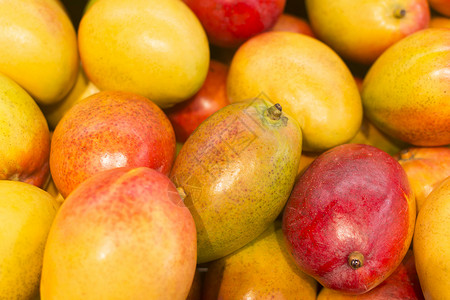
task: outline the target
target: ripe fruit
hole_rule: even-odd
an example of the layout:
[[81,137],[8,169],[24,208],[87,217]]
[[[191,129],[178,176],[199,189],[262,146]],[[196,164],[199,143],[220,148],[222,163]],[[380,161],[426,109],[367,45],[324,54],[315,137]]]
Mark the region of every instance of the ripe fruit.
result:
[[197,16],[201,22],[207,33],[210,43],[222,47],[236,47],[250,38],[271,28],[283,12],[286,0],[205,0],[183,0],[192,10]]
[[66,200],[60,209],[51,228],[45,250],[41,284],[41,300],[58,299],[96,299],[186,299],[193,279],[196,266],[196,239],[195,224],[189,211],[185,206],[175,187],[166,176],[152,169],[143,167],[134,169],[128,168],[117,168],[99,173],[82,183]]
[[389,277],[376,287],[370,291],[361,295],[349,295],[341,293],[337,291],[326,288],[323,288],[318,295],[317,300],[378,300],[382,299],[397,300],[420,300],[424,299],[419,283],[414,263],[414,256],[412,250],[409,250],[401,264],[397,268]]
[[413,248],[415,255],[416,268],[424,295],[426,300],[435,299],[450,299],[450,198],[450,176],[447,179],[434,189],[427,198],[417,217],[417,222],[414,237]]
[[296,183],[284,211],[283,218],[283,229],[289,249],[301,270],[315,278],[325,287],[351,294],[362,294],[372,289],[383,281],[399,266],[409,247],[413,233],[416,213],[414,197],[409,185],[406,173],[395,159],[386,153],[372,146],[356,144],[345,144],[329,150],[317,157]]
[[430,20],[429,28],[450,28],[450,17],[432,16],[432,17]]
[[209,59],[209,49],[206,35],[200,23],[194,14],[181,0],[131,0],[127,1],[115,0],[107,1],[99,1],[86,12],[81,21],[78,32],[78,41],[82,63],[88,77],[100,90],[117,90],[136,93],[145,96],[161,107],[169,107],[194,95],[200,88],[207,74]]
[[227,93],[231,102],[248,102],[257,97],[265,97],[273,103],[280,103],[285,111],[299,123],[303,134],[303,150],[319,152],[349,141],[356,134],[360,127],[362,116],[362,108],[360,95],[352,75],[342,60],[327,46],[316,39],[300,34],[289,32],[276,32],[272,31],[257,36],[244,43],[238,50],[233,58],[230,68],[227,83]]
[[396,157],[399,162],[407,173],[409,181],[415,195],[417,210],[419,212],[430,192],[446,178],[450,175],[450,148],[444,147],[412,147],[400,152]]
[[364,64],[371,64],[389,47],[406,36],[428,27],[430,16],[427,0],[372,0],[362,3],[351,0],[305,0],[309,19],[314,32],[318,38],[326,43],[345,59]]
[[301,150],[301,133],[297,123],[287,115],[282,113],[279,106],[275,106],[262,99],[257,99],[251,103],[242,103],[230,104],[215,113],[199,126],[182,147],[175,161],[170,177],[177,186],[183,189],[186,195],[185,203],[193,215],[196,224],[198,237],[198,263],[208,262],[222,257],[240,248],[260,235],[277,217],[285,205],[297,174]]
[[316,300],[317,283],[314,279],[299,270],[290,256],[282,240],[283,236],[281,228],[281,222],[275,222],[262,234],[256,239],[237,251],[225,257],[208,264],[208,269],[205,279],[203,300],[213,300],[220,299],[224,300],[247,299],[287,299]]
[[306,20],[296,16],[289,14],[284,13],[280,16],[275,24],[271,29],[273,31],[286,31],[299,33],[307,35],[311,37],[315,37],[309,24]]
[[429,4],[431,7],[432,8],[439,13],[448,17],[450,17],[450,1],[446,0],[428,0]]
[[39,188],[26,183],[6,180],[0,180],[0,286],[0,294],[2,299],[30,299],[38,295],[44,248],[50,228],[58,207],[51,195]]
[[65,199],[73,189],[92,175],[101,171],[118,167],[137,167],[141,166],[153,168],[167,175],[171,168],[175,154],[175,136],[170,122],[159,107],[146,98],[132,93],[108,91],[103,91],[86,98],[74,105],[66,114],[56,127],[51,141],[50,167],[54,183]]
[[226,80],[229,67],[215,60],[211,60],[207,77],[202,87],[197,94],[193,97],[166,110],[166,113],[174,129],[177,141],[183,144],[196,128],[208,117],[221,108],[229,104],[229,101],[226,94]]
[[364,80],[361,96],[366,116],[375,126],[385,133],[395,138],[417,146],[438,146],[450,144],[450,94],[449,90],[450,80],[448,73],[448,63],[450,56],[450,30],[442,28],[430,28],[411,35],[403,39],[384,52],[371,67]]
[[61,100],[69,91],[75,82],[79,65],[76,36],[72,23],[65,11],[57,1],[27,0],[8,1],[2,0],[0,4],[0,44],[4,46],[0,47],[0,72],[11,78],[21,86],[40,104],[50,104]]
[[41,108],[47,120],[49,127],[55,129],[58,123],[64,115],[74,104],[87,97],[95,93],[99,92],[99,90],[86,76],[83,69],[80,67],[75,85],[73,87],[69,93],[66,97],[60,101],[54,104],[50,105],[41,105]]
[[12,80],[0,73],[0,179],[18,180],[32,184],[40,187],[44,185],[49,175],[50,134],[45,118],[38,106],[28,93]]

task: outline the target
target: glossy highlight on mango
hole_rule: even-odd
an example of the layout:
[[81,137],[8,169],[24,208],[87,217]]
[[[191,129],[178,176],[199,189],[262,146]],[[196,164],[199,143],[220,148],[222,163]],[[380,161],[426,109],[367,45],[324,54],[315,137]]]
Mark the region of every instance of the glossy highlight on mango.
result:
[[289,250],[301,270],[318,280],[325,287],[349,294],[362,294],[371,290],[382,282],[398,267],[410,246],[413,234],[416,215],[416,206],[413,192],[410,187],[406,173],[395,159],[383,151],[372,146],[360,144],[345,144],[324,152],[315,159],[295,184],[283,214],[283,230]]
[[292,118],[281,111],[281,106],[276,106],[263,99],[256,98],[250,103],[237,103],[229,105],[216,112],[198,127],[196,131],[186,141],[176,159],[170,175],[173,182],[186,193],[185,203],[195,218],[198,236],[198,262],[203,263],[222,257],[240,248],[258,236],[274,221],[281,211],[291,191],[297,173],[301,151],[301,132],[297,124]]
[[59,1],[35,0],[19,0],[15,1],[3,0],[0,3],[0,45],[0,71],[8,76],[20,85],[40,104],[53,104],[62,99],[74,85],[79,67],[79,61],[77,43],[77,38],[74,27],[68,15]]
[[181,0],[133,0],[127,1],[117,0],[97,1],[90,7],[82,17],[78,31],[78,44],[82,63],[88,77],[100,90],[117,90],[131,92],[142,95],[150,99],[160,106],[166,108],[187,99],[195,94],[200,88],[207,75],[209,60],[209,50],[207,37],[199,21],[194,14]]
[[185,300],[189,292],[196,267],[196,234],[194,221],[172,182],[164,175],[157,171],[144,167],[138,168],[117,168],[99,173],[84,182],[68,197],[61,207],[51,227],[45,249],[40,288],[42,300],[55,300],[142,299],[162,299]]
[[450,46],[450,30],[443,28],[430,28],[415,33],[403,39],[385,51],[372,66],[364,79],[361,96],[365,115],[375,126],[385,133],[395,138],[416,146],[441,146],[450,144],[450,78],[449,74]]
[[303,138],[303,149],[307,151],[320,152],[349,141],[359,130],[362,119],[362,107],[360,95],[356,84],[348,68],[342,60],[330,47],[316,39],[305,35],[291,32],[278,32],[272,31],[255,36],[242,45],[237,51],[232,60],[227,81],[227,93],[231,103],[247,101],[260,94],[266,95],[269,100],[274,103],[279,103],[283,106],[283,110],[298,122],[302,130]]

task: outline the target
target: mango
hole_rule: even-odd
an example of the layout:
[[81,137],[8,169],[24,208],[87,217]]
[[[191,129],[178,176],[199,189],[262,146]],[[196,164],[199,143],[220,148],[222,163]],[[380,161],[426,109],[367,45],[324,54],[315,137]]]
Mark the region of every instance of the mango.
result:
[[392,137],[417,146],[440,146],[450,144],[450,78],[449,74],[450,46],[450,30],[443,28],[430,28],[415,33],[401,40],[386,50],[371,67],[364,79],[361,96],[365,115],[378,129]]
[[194,221],[189,211],[184,205],[175,187],[168,177],[157,171],[144,167],[138,168],[116,168],[98,173],[84,182],[66,198],[56,216],[49,233],[44,253],[40,291],[42,300],[102,300],[138,300],[157,299],[186,300],[193,280],[196,267],[196,235]]
[[40,104],[50,104],[58,102],[70,91],[75,82],[79,66],[79,61],[77,47],[77,38],[74,28],[68,15],[59,1],[37,0],[18,0],[16,1],[0,1],[0,44],[4,46],[0,47],[0,71],[12,79],[20,85]]
[[49,173],[50,135],[47,123],[43,114],[36,103],[29,94],[14,81],[0,73],[0,179],[18,180],[42,187],[49,178]]
[[133,0],[127,1],[117,0],[97,1],[88,9],[81,20],[78,32],[78,40],[81,61],[88,77],[100,90],[117,90],[136,93],[146,97],[153,101],[161,107],[170,107],[193,96],[201,87],[207,75],[209,62],[209,50],[207,37],[200,22],[195,15],[181,0]]
[[210,263],[205,278],[203,296],[205,300],[212,300],[221,299],[225,300],[248,299],[278,299],[315,300],[318,285],[315,280],[298,269],[286,248],[280,222],[276,221],[262,234],[256,239],[239,250],[225,257]]
[[376,287],[368,292],[360,295],[352,295],[346,294],[327,288],[323,288],[317,296],[317,300],[378,300],[382,299],[397,300],[423,300],[424,298],[421,289],[414,262],[414,256],[412,250],[409,249],[402,262],[392,274],[380,284]]
[[450,299],[450,200],[450,177],[447,177],[444,181],[429,194],[418,215],[414,234],[413,247],[417,272],[425,299]]
[[0,180],[0,286],[0,294],[2,299],[31,299],[39,294],[39,285],[44,253],[44,249],[50,228],[59,206],[51,195],[45,191],[33,185],[21,182],[6,180]]
[[215,113],[202,123],[187,140],[178,154],[170,175],[171,180],[187,195],[184,201],[193,215],[197,230],[198,263],[208,262],[225,256],[249,243],[269,227],[279,214],[288,198],[296,177],[301,153],[301,132],[297,123],[288,115],[283,112],[281,105],[274,105],[263,99],[256,99],[250,103],[237,103],[226,106]]
[[48,124],[50,128],[55,129],[57,125],[62,118],[69,109],[77,103],[83,99],[95,93],[99,92],[99,90],[87,77],[83,69],[80,67],[75,84],[68,94],[60,101],[51,105],[41,105],[42,111],[47,120]]
[[398,267],[410,246],[413,233],[416,214],[416,206],[414,196],[408,181],[407,175],[399,163],[387,153],[372,146],[360,144],[344,144],[329,150],[318,156],[298,179],[294,186],[283,213],[283,230],[289,250],[301,270],[314,278],[325,287],[349,294],[363,294],[374,288],[382,282]]
[[268,32],[251,38],[238,49],[232,60],[227,81],[227,94],[231,102],[247,102],[260,95],[265,97],[273,103],[280,103],[285,111],[299,123],[303,134],[303,149],[307,151],[320,152],[347,142],[356,135],[360,127],[362,118],[362,106],[359,91],[351,72],[338,55],[329,47],[318,40],[299,33],[285,32]]

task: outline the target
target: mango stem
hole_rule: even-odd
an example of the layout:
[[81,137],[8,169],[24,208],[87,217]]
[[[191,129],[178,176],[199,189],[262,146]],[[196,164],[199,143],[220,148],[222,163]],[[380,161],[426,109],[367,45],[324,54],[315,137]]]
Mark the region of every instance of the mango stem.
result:
[[357,251],[355,251],[351,253],[350,254],[348,257],[348,263],[351,268],[356,270],[357,269],[363,266],[364,262],[364,258],[363,254]]
[[399,19],[403,18],[406,14],[406,10],[403,8],[396,8],[394,11],[394,17]]
[[280,104],[278,103],[274,104],[276,105],[270,107],[267,109],[267,113],[270,119],[274,120],[275,121],[279,120],[282,114],[282,108]]

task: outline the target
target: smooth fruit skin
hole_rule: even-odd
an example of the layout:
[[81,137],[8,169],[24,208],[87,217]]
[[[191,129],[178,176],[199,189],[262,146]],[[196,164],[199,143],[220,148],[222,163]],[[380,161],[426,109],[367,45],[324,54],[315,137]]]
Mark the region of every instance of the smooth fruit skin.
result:
[[[390,275],[401,262],[410,245],[413,233],[416,214],[414,197],[409,185],[406,173],[395,159],[386,153],[372,146],[356,144],[346,144],[334,148],[318,156],[296,183],[284,210],[283,219],[283,230],[289,249],[301,270],[313,277],[326,287],[350,294],[362,294],[374,288]],[[351,267],[348,261],[354,251],[363,254],[362,266],[355,269]]]
[[324,287],[319,293],[316,300],[380,300],[384,299],[395,300],[423,300],[424,298],[421,290],[414,263],[414,256],[412,250],[409,250],[403,261],[391,275],[379,285],[370,291],[361,295],[348,295]]
[[299,33],[307,35],[311,37],[315,37],[315,36],[308,22],[304,19],[291,14],[283,13],[278,19],[274,26],[270,29],[273,31],[285,31]]
[[326,45],[314,38],[301,34],[289,32],[276,32],[272,31],[257,36],[244,43],[238,50],[232,60],[227,81],[227,93],[231,102],[251,101],[255,97],[265,97],[273,103],[280,103],[285,111],[299,123],[303,134],[303,149],[308,151],[320,152],[349,141],[356,134],[360,127],[362,118],[362,107],[360,95],[352,75],[347,67],[338,55]]
[[5,46],[0,48],[0,71],[18,83],[40,104],[50,104],[61,100],[69,91],[75,82],[78,70],[79,63],[76,34],[70,19],[68,15],[57,1],[39,0],[0,0],[0,44]]
[[430,12],[426,0],[370,0],[363,3],[350,0],[305,0],[309,19],[314,32],[318,38],[326,43],[345,59],[364,64],[371,64],[389,47],[406,36],[422,29],[427,28],[430,17]]
[[430,7],[432,8],[439,13],[445,16],[450,17],[450,1],[446,0],[428,0]]
[[430,20],[429,28],[449,28],[450,30],[450,17],[432,16]]
[[175,161],[170,177],[177,186],[183,189],[186,195],[185,203],[192,213],[197,226],[198,254],[198,263],[208,262],[225,256],[242,247],[254,239],[270,226],[282,210],[294,183],[301,153],[301,132],[296,121],[283,113],[281,119],[272,122],[265,114],[267,110],[272,104],[262,99],[256,99],[251,103],[242,103],[230,104],[215,113],[199,126],[182,147]]
[[450,176],[447,179],[434,189],[427,198],[425,203],[418,215],[414,236],[413,247],[417,271],[424,295],[426,300],[437,299],[450,299]]
[[177,142],[184,143],[187,139],[198,126],[212,114],[230,103],[226,94],[226,82],[228,71],[228,66],[215,60],[211,60],[210,62],[208,74],[200,90],[193,97],[174,106],[165,111],[174,129],[177,141]]
[[318,284],[314,279],[299,270],[290,256],[283,240],[283,234],[281,228],[281,222],[277,221],[256,239],[237,251],[225,257],[208,264],[204,285],[203,300],[214,300],[218,299],[227,300],[243,299],[250,300],[258,299],[315,300]]
[[402,151],[395,157],[399,162],[407,173],[409,181],[415,195],[417,209],[417,214],[424,204],[428,195],[431,193],[434,188],[450,175],[450,148],[446,147],[410,147]]
[[196,239],[195,224],[189,211],[185,206],[175,187],[166,176],[151,168],[118,168],[97,174],[81,184],[65,201],[58,212],[50,231],[44,255],[41,285],[41,300],[56,299],[96,299],[128,299],[132,300],[145,299],[186,299],[193,279],[196,266]]
[[78,31],[78,41],[82,63],[88,77],[100,90],[117,90],[137,93],[150,99],[160,106],[165,108],[192,97],[200,88],[207,75],[209,60],[209,49],[207,37],[200,23],[194,14],[181,0],[132,0],[128,1],[116,0],[109,0],[96,2],[83,16]]
[[0,179],[18,180],[42,187],[48,178],[49,172],[50,135],[47,123],[43,114],[35,102],[28,93],[12,80],[0,73]]
[[366,117],[378,128],[385,133],[395,138],[417,146],[441,146],[450,144],[450,94],[449,90],[450,80],[448,73],[448,63],[450,59],[450,30],[443,28],[430,28],[411,35],[403,39],[384,52],[371,67],[364,79],[361,96]]
[[74,104],[87,97],[100,91],[92,82],[91,83],[85,74],[84,70],[80,66],[76,82],[72,89],[70,90],[69,94],[60,101],[54,104],[50,105],[42,105],[40,106],[47,120],[49,127],[55,129],[58,123],[64,115]]
[[200,20],[208,35],[208,39],[212,44],[222,47],[236,47],[252,37],[270,29],[276,22],[284,10],[286,0],[204,0],[183,0],[192,10]]
[[43,190],[27,183],[5,180],[0,180],[0,286],[0,294],[2,299],[31,299],[39,294],[39,284],[45,245],[50,228],[58,207],[52,196]]
[[146,98],[132,93],[113,91],[103,91],[86,98],[74,105],[66,114],[56,127],[51,141],[50,168],[53,180],[58,189],[64,198],[77,186],[92,175],[101,171],[118,167],[149,167],[168,175],[172,166],[175,154],[175,136],[169,120],[158,106]]

